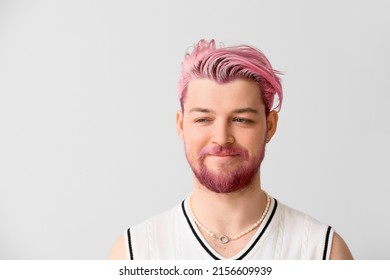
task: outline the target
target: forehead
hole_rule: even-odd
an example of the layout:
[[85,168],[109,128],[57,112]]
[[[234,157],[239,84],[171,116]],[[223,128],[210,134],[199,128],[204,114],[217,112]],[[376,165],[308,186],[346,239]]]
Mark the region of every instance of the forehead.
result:
[[261,96],[260,89],[256,82],[244,79],[236,79],[227,83],[221,84],[218,83],[209,79],[193,79],[189,84],[187,91],[187,97],[184,106],[185,108],[190,109],[193,107],[198,107],[216,109],[231,109],[233,110],[239,108],[252,107],[258,110],[264,110],[264,105]]

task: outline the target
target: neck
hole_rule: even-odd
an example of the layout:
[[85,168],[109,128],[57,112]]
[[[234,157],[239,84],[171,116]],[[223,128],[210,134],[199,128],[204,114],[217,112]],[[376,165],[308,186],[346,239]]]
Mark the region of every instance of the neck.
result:
[[267,202],[267,197],[261,188],[259,174],[257,174],[252,182],[252,184],[236,192],[228,193],[216,193],[209,190],[198,182],[195,177],[195,182],[194,191],[191,197],[191,204],[192,210],[199,221],[207,228],[213,232],[232,236],[235,235],[247,227],[259,220],[265,210]]

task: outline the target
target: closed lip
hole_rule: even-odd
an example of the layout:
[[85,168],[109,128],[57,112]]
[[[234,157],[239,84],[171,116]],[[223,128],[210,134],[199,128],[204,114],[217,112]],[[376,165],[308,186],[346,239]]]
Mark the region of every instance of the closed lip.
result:
[[229,157],[238,156],[238,154],[209,154],[210,156],[223,157]]

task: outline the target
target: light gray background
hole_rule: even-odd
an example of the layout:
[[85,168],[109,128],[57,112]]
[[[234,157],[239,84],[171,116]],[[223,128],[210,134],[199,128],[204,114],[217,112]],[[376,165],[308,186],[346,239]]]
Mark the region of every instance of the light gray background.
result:
[[389,123],[390,53],[390,1],[362,1],[205,1],[140,1],[11,1],[0,1],[0,259],[105,259],[116,238],[129,226],[175,205],[191,192],[192,176],[185,159],[182,144],[175,131],[175,113],[179,106],[176,89],[182,59],[185,51],[201,38],[213,38],[228,45],[245,43],[258,47],[268,56],[274,67],[284,72],[283,81],[285,96],[277,134],[268,147],[262,170],[262,182],[265,189],[281,201],[335,227],[347,242],[356,259],[390,259],[389,195],[390,133]]

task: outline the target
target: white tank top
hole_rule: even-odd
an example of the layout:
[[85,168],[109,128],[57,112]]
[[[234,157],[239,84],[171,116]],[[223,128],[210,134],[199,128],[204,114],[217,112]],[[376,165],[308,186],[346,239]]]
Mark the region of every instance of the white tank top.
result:
[[[234,256],[227,259],[244,259],[248,260],[255,259],[329,259],[334,230],[329,226],[321,223],[307,215],[282,204],[275,199],[271,198],[270,210],[252,238],[244,248]],[[171,210],[149,219],[128,229],[125,233],[126,249],[129,259],[142,260],[166,260],[181,259],[185,260],[216,259],[225,259],[209,246],[191,217],[188,207],[188,198]]]

